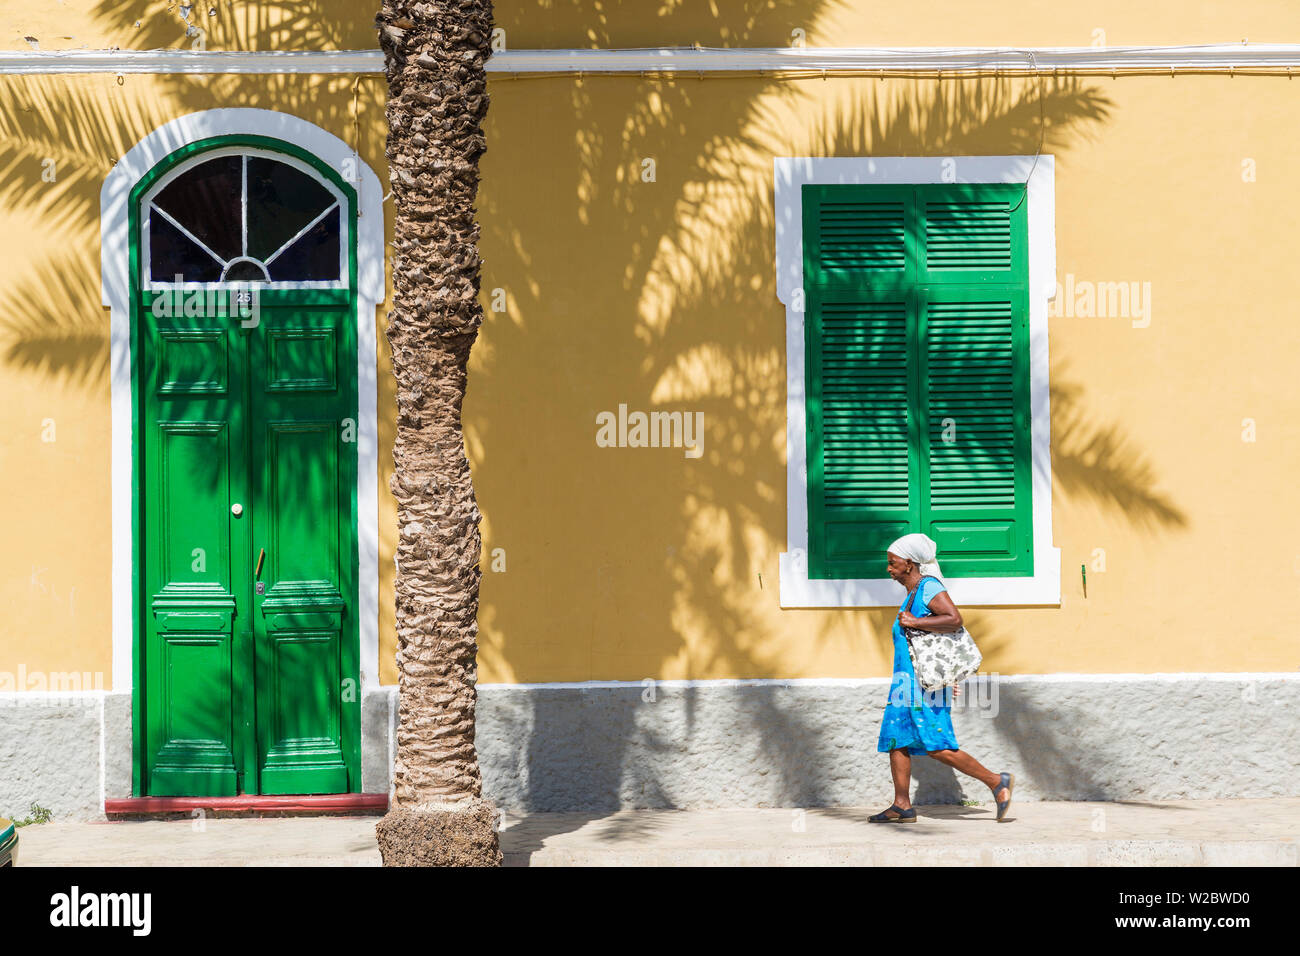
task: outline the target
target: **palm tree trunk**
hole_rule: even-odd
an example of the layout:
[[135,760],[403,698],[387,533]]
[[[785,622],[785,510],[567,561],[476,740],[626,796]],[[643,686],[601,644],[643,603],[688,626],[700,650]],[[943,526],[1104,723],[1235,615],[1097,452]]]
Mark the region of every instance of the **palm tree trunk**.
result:
[[480,541],[479,517],[460,423],[469,354],[481,323],[479,233],[473,206],[479,182],[478,160],[486,148],[482,125],[488,105],[485,63],[490,53],[491,0],[384,0],[377,22],[389,88],[387,157],[395,206],[392,309],[387,330],[397,388],[397,422],[392,489],[398,504],[399,535],[395,586],[399,696],[394,805],[376,829],[384,865],[498,865],[501,860],[493,807],[483,799],[475,742],[476,663]]

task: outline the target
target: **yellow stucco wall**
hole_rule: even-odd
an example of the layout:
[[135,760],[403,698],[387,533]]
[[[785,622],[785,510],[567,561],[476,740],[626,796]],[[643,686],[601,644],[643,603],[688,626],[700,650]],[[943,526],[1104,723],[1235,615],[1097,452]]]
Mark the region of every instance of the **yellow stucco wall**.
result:
[[[486,680],[864,676],[888,673],[890,610],[780,610],[776,564],[786,533],[784,311],[773,291],[772,157],[782,155],[949,155],[1033,153],[1040,130],[1036,87],[1019,81],[654,81],[603,79],[502,82],[495,86],[483,205],[485,289],[506,288],[511,309],[490,316],[475,363],[465,415],[490,547],[506,548],[507,572],[485,575],[482,594],[482,671]],[[1286,78],[1146,77],[1078,81],[1043,88],[1049,151],[1057,157],[1057,279],[1151,283],[1151,324],[1136,329],[1130,317],[1055,316],[1050,322],[1055,543],[1064,566],[1061,608],[971,609],[965,614],[990,669],[1003,673],[1291,670],[1300,659],[1283,623],[1250,618],[1300,581],[1300,522],[1291,501],[1300,442],[1300,395],[1291,383],[1300,335],[1286,305],[1293,267],[1284,236],[1300,205],[1291,131],[1300,119],[1300,102]],[[597,448],[594,415],[622,403],[630,408],[704,411],[705,454],[693,461],[674,450]],[[639,180],[640,161],[656,158],[656,183]],[[1256,442],[1242,441],[1246,418],[1255,419]],[[1244,159],[1255,161],[1256,182],[1243,182]],[[1080,564],[1088,564],[1088,597],[1082,595]]]
[[[9,304],[0,317],[0,492],[8,499],[9,513],[0,568],[0,672],[102,672],[103,687],[112,685],[109,325],[100,290],[100,189],[115,160],[159,125],[184,113],[231,105],[289,111],[356,145],[361,156],[385,181],[382,77],[167,77],[93,76],[0,77],[0,283]],[[388,493],[395,404],[384,328],[387,304],[375,316],[380,346],[379,400],[381,569],[381,681],[396,682],[391,565],[396,533],[396,505]]]
[[[1300,519],[1291,501],[1300,447],[1300,397],[1293,370],[1300,340],[1290,304],[1290,231],[1300,206],[1293,145],[1300,99],[1287,78],[1180,76],[1059,81],[981,80],[493,79],[480,203],[486,322],[474,354],[464,422],[484,520],[480,679],[487,682],[668,678],[884,676],[890,670],[889,610],[780,610],[777,563],[786,535],[784,310],[773,292],[772,156],[1032,154],[1039,144],[1040,93],[1056,175],[1057,279],[1151,283],[1151,325],[1135,329],[1128,317],[1054,316],[1050,322],[1055,545],[1063,550],[1061,607],[967,610],[988,670],[1004,673],[1292,670],[1300,655],[1272,607],[1300,583]],[[99,298],[98,191],[113,160],[166,119],[213,106],[258,106],[292,112],[354,143],[384,181],[382,78],[278,77],[0,77],[0,283],[9,303],[0,319],[0,488],[9,516],[0,566],[0,671],[111,671],[108,320]],[[1262,1],[1228,14],[1164,3],[1139,16],[1117,2],[988,18],[996,4],[952,4],[938,36],[899,14],[816,4],[785,5],[751,25],[672,7],[659,22],[634,24],[629,4],[606,13],[497,6],[513,47],[678,42],[779,45],[793,23],[808,23],[808,44],[1087,44],[1098,26],[1111,43],[1286,39],[1300,24],[1300,10]],[[678,450],[597,448],[595,415],[619,407],[704,412],[704,457],[692,461]],[[396,513],[387,491],[394,406],[380,310],[381,680],[395,681],[391,575]],[[313,21],[314,48],[370,46],[370,14]],[[71,46],[123,43],[121,28],[89,13]],[[11,7],[4,35],[27,29]],[[655,182],[640,180],[644,158],[655,159]],[[42,182],[43,159],[55,160],[56,182]],[[1243,419],[1254,419],[1257,440],[1243,441]],[[1088,564],[1088,597],[1080,589],[1079,564]]]

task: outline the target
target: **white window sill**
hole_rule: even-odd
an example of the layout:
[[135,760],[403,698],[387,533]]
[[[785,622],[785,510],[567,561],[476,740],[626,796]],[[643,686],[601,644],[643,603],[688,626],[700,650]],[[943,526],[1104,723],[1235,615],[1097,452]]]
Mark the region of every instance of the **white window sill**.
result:
[[[888,577],[867,579],[809,579],[807,572],[806,555],[801,552],[784,552],[779,555],[779,587],[781,608],[899,607],[906,593],[901,586]],[[1036,574],[1032,577],[955,578],[944,582],[955,604],[959,607],[990,606],[1058,606],[1060,602],[1060,549],[1050,548],[1035,552]]]

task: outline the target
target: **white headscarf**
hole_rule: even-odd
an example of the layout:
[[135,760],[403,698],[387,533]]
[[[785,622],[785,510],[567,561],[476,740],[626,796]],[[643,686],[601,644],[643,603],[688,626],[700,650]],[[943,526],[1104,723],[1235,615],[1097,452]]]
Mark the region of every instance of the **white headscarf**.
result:
[[937,545],[931,538],[922,533],[911,533],[897,539],[887,548],[888,552],[913,561],[919,565],[921,574],[942,579],[939,565],[937,561]]

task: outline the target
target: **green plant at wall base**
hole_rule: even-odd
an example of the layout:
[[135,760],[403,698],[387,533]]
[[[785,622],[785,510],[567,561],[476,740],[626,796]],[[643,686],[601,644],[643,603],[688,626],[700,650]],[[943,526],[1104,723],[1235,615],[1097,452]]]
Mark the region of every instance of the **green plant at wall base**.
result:
[[965,806],[978,806],[981,802],[977,800],[962,800],[961,804]]
[[52,819],[52,812],[36,803],[31,803],[29,810],[30,816],[22,819],[13,818],[12,821],[16,827],[20,828],[32,824],[42,824],[49,823]]

